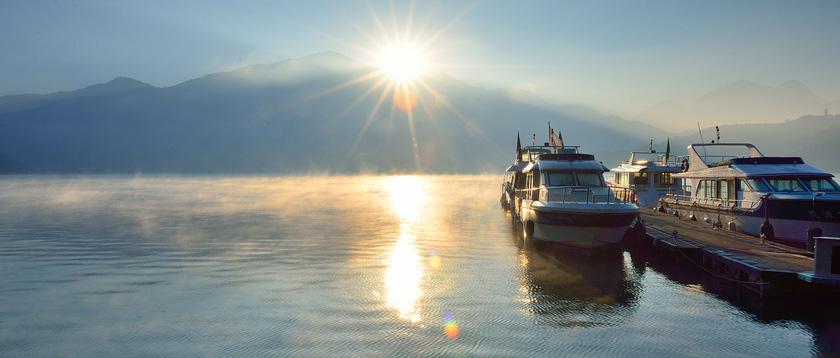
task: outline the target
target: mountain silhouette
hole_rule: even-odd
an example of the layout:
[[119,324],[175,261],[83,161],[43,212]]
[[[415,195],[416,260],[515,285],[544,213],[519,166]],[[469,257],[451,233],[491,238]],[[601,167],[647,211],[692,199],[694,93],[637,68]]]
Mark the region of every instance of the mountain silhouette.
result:
[[118,77],[106,83],[89,86],[79,90],[58,92],[44,95],[36,94],[25,94],[4,96],[0,96],[0,114],[27,110],[37,108],[58,101],[89,96],[109,96],[125,94],[132,91],[146,89],[155,87],[148,84],[126,77]]
[[[506,92],[473,87],[441,74],[423,78],[437,94],[422,89],[418,92],[411,122],[408,113],[396,108],[393,96],[384,96],[380,110],[371,114],[381,94],[377,89],[364,96],[377,80],[353,82],[374,69],[340,54],[329,52],[271,64],[247,66],[231,71],[211,74],[161,89],[126,77],[78,90],[44,95],[21,95],[0,97],[0,152],[38,172],[127,173],[294,173],[439,172],[444,173],[499,172],[512,160],[515,131],[521,131],[526,144],[534,131],[540,143],[546,140],[547,122],[561,131],[568,144],[581,145],[587,153],[618,153],[630,143],[646,143],[648,139],[628,134],[619,129],[633,124],[617,118],[581,113],[523,102]],[[604,157],[605,163],[619,159]]]
[[650,108],[639,116],[647,122],[668,130],[675,131],[696,129],[697,121],[702,125],[725,124],[779,123],[810,114],[822,114],[825,109],[834,112],[840,111],[840,102],[825,99],[817,95],[800,81],[787,81],[777,86],[767,86],[748,81],[741,80],[707,93],[688,105],[670,101],[660,103]]
[[[801,157],[807,162],[834,173],[840,172],[840,162],[837,158],[836,153],[840,152],[840,143],[836,139],[840,134],[840,115],[811,115],[780,123],[720,125],[721,142],[746,142],[755,144],[764,155],[773,156],[796,156]],[[675,154],[685,155],[685,148],[688,144],[701,142],[696,129],[694,133],[671,137],[671,143]],[[707,142],[715,138],[715,127],[702,128],[704,138]]]

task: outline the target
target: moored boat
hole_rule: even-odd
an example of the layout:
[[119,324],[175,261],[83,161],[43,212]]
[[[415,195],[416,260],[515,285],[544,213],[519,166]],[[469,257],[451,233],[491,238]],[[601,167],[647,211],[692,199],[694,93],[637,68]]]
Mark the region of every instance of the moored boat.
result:
[[655,207],[662,196],[680,190],[680,180],[672,176],[681,172],[684,167],[681,161],[682,158],[677,158],[670,155],[670,145],[664,154],[658,153],[652,149],[648,152],[631,152],[628,160],[622,162],[616,167],[610,170],[608,177],[609,185],[618,188],[630,188],[637,194],[639,207]]
[[519,173],[521,177],[520,188],[516,189],[516,182],[512,180],[515,196],[510,209],[521,223],[526,240],[532,240],[559,243],[571,247],[589,250],[616,247],[620,244],[629,228],[637,219],[639,212],[632,190],[627,188],[612,188],[606,185],[602,174],[608,170],[590,154],[580,153],[578,146],[566,146],[551,133],[552,145],[528,146],[523,151],[526,164]]
[[686,171],[672,176],[683,180],[683,194],[668,194],[660,200],[662,209],[683,217],[711,224],[715,226],[804,247],[810,238],[823,235],[840,236],[840,186],[833,179],[832,174],[806,163],[799,157],[766,157],[754,145],[747,143],[708,143],[688,145],[688,167]]

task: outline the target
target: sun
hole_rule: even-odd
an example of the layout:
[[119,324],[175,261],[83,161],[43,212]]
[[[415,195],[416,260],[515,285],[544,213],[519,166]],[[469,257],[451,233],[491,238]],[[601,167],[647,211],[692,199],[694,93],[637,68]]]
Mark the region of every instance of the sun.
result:
[[[465,117],[451,103],[446,95],[436,88],[446,76],[442,71],[455,68],[472,68],[472,65],[455,62],[443,51],[454,48],[457,36],[449,36],[449,31],[472,6],[465,8],[463,12],[444,23],[433,23],[433,12],[429,12],[418,25],[415,21],[415,1],[410,1],[407,16],[401,19],[396,16],[392,7],[390,21],[381,18],[368,2],[367,6],[373,22],[367,26],[354,26],[365,41],[360,43],[334,38],[338,44],[349,49],[360,65],[359,75],[328,87],[317,93],[305,97],[309,100],[348,88],[369,84],[368,88],[358,96],[336,117],[341,118],[350,113],[351,109],[363,103],[371,103],[371,108],[363,122],[355,139],[347,152],[348,158],[356,152],[370,126],[377,120],[395,121],[404,118],[407,122],[411,149],[413,153],[416,170],[421,171],[419,148],[415,128],[415,113],[423,113],[422,119],[435,121],[441,118],[437,111],[447,111],[469,127],[476,127],[469,118]],[[389,106],[390,110],[386,115],[382,114]]]
[[379,55],[375,64],[381,71],[393,81],[399,83],[410,83],[418,80],[428,70],[429,64],[426,57],[418,47],[410,44],[400,44],[384,49]]

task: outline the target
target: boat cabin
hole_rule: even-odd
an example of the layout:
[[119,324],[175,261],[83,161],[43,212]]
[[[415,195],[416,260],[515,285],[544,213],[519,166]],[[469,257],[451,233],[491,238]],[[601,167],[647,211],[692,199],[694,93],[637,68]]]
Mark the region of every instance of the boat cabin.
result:
[[631,152],[629,159],[625,161],[621,162],[619,166],[610,170],[612,174],[610,178],[612,184],[619,186],[632,188],[638,192],[651,190],[654,191],[671,192],[678,187],[678,180],[671,175],[681,172],[685,166],[681,163],[684,157],[674,157],[666,158],[664,154],[660,154],[647,152]]
[[[741,143],[719,143],[717,144],[694,144],[688,147],[692,170],[673,175],[683,179],[683,197],[701,205],[719,206],[747,209],[756,208],[763,197],[770,194],[780,198],[812,197],[827,194],[840,194],[840,186],[833,180],[833,175],[806,163],[800,157],[766,157],[751,144]],[[720,154],[717,150],[725,147],[741,148],[744,152],[740,155]],[[716,153],[709,154],[713,148]]]

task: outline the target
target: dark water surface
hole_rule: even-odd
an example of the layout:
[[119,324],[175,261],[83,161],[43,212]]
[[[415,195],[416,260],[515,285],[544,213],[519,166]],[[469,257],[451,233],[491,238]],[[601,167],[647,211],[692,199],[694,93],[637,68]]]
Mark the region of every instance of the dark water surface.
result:
[[523,250],[498,202],[500,178],[493,176],[423,176],[419,177],[286,177],[282,178],[108,177],[0,177],[0,356],[219,356],[242,355],[279,356],[389,356],[400,355],[463,356],[738,356],[797,357],[835,353],[840,323],[827,321],[817,323],[783,314],[770,319],[707,292],[703,285],[682,283],[639,259],[635,252],[592,260],[544,248]]

